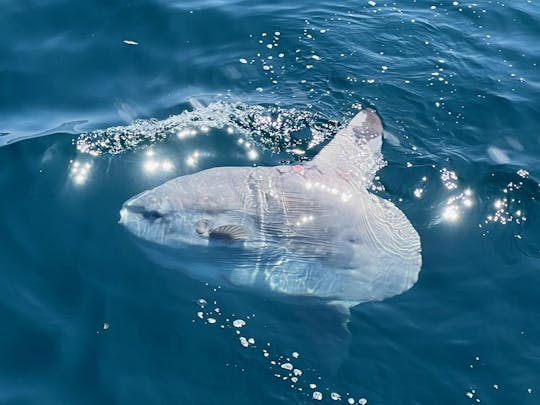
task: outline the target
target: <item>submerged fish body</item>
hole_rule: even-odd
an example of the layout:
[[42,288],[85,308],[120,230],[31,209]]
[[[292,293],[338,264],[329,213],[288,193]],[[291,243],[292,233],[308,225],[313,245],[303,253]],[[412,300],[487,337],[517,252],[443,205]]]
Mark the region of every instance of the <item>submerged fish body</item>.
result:
[[258,167],[225,167],[208,169],[195,174],[178,177],[128,200],[121,209],[121,223],[143,242],[150,257],[167,267],[180,268],[195,278],[207,281],[227,281],[234,285],[284,295],[322,299],[346,308],[365,301],[381,300],[408,290],[416,282],[421,266],[421,248],[418,234],[403,213],[392,203],[368,192],[366,188],[381,165],[382,124],[373,110],[363,110],[310,162],[292,166]]

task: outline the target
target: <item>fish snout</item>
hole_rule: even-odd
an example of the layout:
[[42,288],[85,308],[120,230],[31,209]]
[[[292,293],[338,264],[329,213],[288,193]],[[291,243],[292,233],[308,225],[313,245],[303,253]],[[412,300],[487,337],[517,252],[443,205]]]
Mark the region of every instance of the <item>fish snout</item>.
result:
[[119,223],[123,225],[128,225],[128,223],[135,221],[139,221],[143,220],[152,223],[157,220],[162,219],[166,217],[167,213],[163,210],[150,204],[144,204],[138,199],[132,199],[124,203],[120,211],[120,219]]

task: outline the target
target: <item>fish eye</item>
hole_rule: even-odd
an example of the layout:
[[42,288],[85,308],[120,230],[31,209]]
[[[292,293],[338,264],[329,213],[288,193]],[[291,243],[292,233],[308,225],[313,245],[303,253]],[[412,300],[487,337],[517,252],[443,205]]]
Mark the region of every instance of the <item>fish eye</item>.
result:
[[208,236],[208,229],[209,221],[206,219],[202,219],[198,221],[197,221],[195,225],[196,231],[199,235],[204,236]]
[[163,214],[162,214],[156,210],[150,210],[148,211],[144,211],[142,212],[142,216],[146,219],[152,221],[154,221],[163,217]]

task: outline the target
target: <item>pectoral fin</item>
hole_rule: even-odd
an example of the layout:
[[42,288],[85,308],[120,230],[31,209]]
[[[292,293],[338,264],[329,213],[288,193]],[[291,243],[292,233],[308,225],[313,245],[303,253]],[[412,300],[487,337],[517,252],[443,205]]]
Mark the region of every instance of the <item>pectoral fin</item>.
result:
[[248,231],[243,227],[239,225],[224,225],[211,229],[209,233],[209,237],[217,240],[228,241],[244,241],[248,239],[249,235]]

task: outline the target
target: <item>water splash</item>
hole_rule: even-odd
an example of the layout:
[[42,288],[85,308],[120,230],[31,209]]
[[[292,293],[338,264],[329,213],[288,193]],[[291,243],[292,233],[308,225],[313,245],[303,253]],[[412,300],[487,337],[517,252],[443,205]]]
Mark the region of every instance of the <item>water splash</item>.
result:
[[294,135],[309,130],[311,138],[305,148],[310,149],[331,137],[342,127],[338,122],[325,119],[318,113],[294,108],[287,109],[277,106],[248,105],[243,103],[230,103],[219,101],[205,106],[198,103],[193,111],[186,111],[163,120],[151,119],[139,119],[126,126],[117,126],[81,134],[75,143],[79,152],[97,156],[103,154],[117,154],[154,144],[174,135],[182,138],[208,132],[210,128],[217,129],[226,129],[228,133],[238,133],[254,141],[263,147],[273,152],[279,152],[285,150],[303,150],[298,147],[304,143]]

